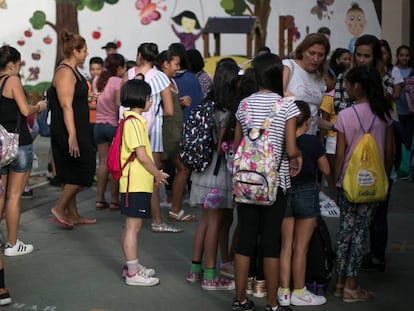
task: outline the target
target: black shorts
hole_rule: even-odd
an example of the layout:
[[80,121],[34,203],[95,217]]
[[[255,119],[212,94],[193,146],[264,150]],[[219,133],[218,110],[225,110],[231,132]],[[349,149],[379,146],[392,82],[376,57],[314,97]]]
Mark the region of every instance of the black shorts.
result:
[[[121,193],[120,196],[121,200],[120,204],[121,208],[121,214],[122,214],[128,217],[139,218],[151,218],[151,198],[152,194],[145,192],[130,192],[127,197],[125,193]],[[126,207],[126,199],[128,199],[128,207]]]

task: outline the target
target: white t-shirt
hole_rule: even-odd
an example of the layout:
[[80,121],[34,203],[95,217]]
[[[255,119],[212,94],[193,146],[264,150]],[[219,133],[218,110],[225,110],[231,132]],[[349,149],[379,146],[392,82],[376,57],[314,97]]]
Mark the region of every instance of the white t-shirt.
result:
[[282,64],[290,69],[290,78],[286,90],[288,92],[295,97],[296,100],[301,100],[309,104],[311,115],[311,125],[307,133],[308,134],[316,135],[318,128],[318,120],[319,110],[326,87],[323,77],[319,72],[311,73],[306,71],[292,59],[285,59]]
[[392,81],[394,85],[396,85],[404,82],[404,78],[402,77],[400,69],[396,66],[393,66],[391,73]]

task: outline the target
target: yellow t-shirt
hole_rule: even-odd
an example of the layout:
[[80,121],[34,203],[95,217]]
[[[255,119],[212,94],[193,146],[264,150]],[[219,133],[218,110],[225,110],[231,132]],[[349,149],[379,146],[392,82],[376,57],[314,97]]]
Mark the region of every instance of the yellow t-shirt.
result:
[[[330,122],[334,124],[335,124],[337,119],[337,115],[334,108],[334,100],[333,96],[326,94],[325,94],[322,99],[320,110],[321,110],[329,114],[330,116]],[[336,137],[336,133],[337,132],[329,130],[327,134],[328,137]]]
[[[151,148],[145,120],[142,116],[135,112],[131,111],[125,111],[124,116],[125,120],[129,116],[133,115],[137,119],[130,119],[125,121],[122,135],[121,154],[121,168],[134,150],[138,147],[144,146],[148,156],[153,160]],[[136,157],[135,160],[127,164],[123,171],[120,179],[119,188],[121,193],[126,193],[128,180],[128,173],[129,175],[129,187],[128,192],[142,192],[153,193],[153,188],[154,178],[142,165]]]

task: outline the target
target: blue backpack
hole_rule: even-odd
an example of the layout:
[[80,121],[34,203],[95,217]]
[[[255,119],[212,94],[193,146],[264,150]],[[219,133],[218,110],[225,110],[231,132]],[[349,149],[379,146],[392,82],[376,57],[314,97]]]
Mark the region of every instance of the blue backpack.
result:
[[43,137],[50,137],[50,124],[51,114],[50,105],[47,99],[47,95],[46,98],[47,108],[43,111],[39,113],[38,119],[39,131],[39,135]]

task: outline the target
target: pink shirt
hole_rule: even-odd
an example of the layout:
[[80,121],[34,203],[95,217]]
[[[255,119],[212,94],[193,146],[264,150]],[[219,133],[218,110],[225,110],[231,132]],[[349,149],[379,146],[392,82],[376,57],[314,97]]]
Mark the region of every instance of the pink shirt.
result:
[[[114,76],[109,78],[106,85],[99,96],[97,100],[96,113],[96,123],[107,123],[113,126],[117,126],[118,122],[118,116],[119,108],[118,103],[115,102],[115,96],[116,92],[120,90],[122,83],[122,79]],[[93,89],[96,90],[97,79],[94,79],[93,84]]]
[[[344,173],[348,165],[351,156],[356,146],[363,135],[364,134],[361,128],[356,114],[352,107],[349,107],[339,112],[335,126],[338,132],[341,132],[345,134],[346,144],[344,164],[342,168],[339,181],[337,183],[337,187],[342,187],[342,182]],[[387,122],[383,121],[377,116],[370,132],[370,133],[374,138],[380,151],[382,159],[384,160],[384,156],[385,148],[384,149],[386,130],[387,126],[392,124],[392,119],[387,117]],[[375,116],[368,103],[360,103],[353,106],[356,110],[363,126],[364,130],[368,131],[372,123],[374,116]]]

